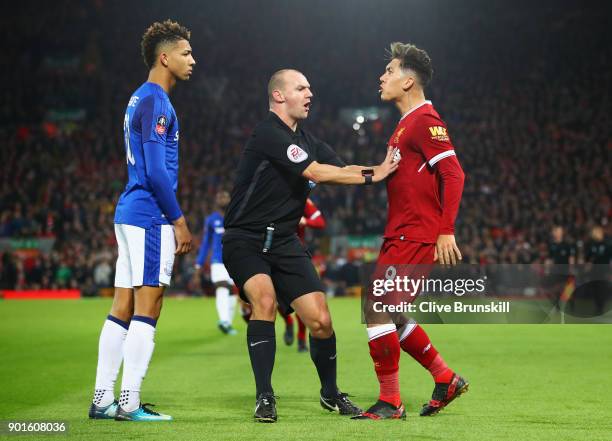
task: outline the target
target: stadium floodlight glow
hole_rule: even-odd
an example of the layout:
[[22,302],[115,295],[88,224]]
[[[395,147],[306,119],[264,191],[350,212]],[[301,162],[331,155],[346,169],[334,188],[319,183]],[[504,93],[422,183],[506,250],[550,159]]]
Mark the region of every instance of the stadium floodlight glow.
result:
[[362,115],[358,115],[356,118],[357,123],[362,124],[365,120],[364,116]]
[[355,131],[358,131],[360,128],[361,127],[359,123],[354,123],[353,126],[352,126]]

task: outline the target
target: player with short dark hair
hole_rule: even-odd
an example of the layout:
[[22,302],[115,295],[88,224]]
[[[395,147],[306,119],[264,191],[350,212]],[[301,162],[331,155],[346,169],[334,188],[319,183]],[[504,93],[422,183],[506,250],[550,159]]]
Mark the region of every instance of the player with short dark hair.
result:
[[347,166],[330,147],[299,126],[298,122],[308,117],[313,96],[309,82],[303,74],[293,69],[284,69],[272,75],[268,88],[270,112],[267,118],[256,127],[245,147],[239,163],[231,201],[226,213],[223,243],[223,261],[244,298],[252,305],[252,315],[247,328],[247,343],[256,385],[256,405],[254,419],[263,422],[275,422],[277,418],[274,394],[271,381],[276,349],[274,322],[277,302],[287,312],[296,311],[310,331],[310,353],[321,382],[320,405],[327,410],[353,415],[361,411],[338,388],[336,381],[336,340],[322,284],[307,252],[295,234],[311,188],[318,183],[365,184],[382,181],[398,167],[393,158],[394,150],[390,148],[384,161],[376,167]]
[[[178,23],[167,20],[154,23],[147,29],[142,38],[142,55],[149,70],[148,79],[130,97],[125,114],[123,126],[128,176],[128,182],[117,204],[114,221],[118,250],[113,304],[100,336],[95,392],[89,413],[91,419],[114,419],[124,421],[160,421],[173,419],[169,416],[152,411],[140,402],[140,388],[153,353],[155,329],[161,311],[163,291],[170,283],[175,256],[191,251],[192,237],[177,200],[179,127],[177,117],[168,95],[177,82],[190,79],[195,62],[189,42],[190,32]],[[123,361],[123,376],[119,402],[114,398],[114,384]]]
[[[462,258],[455,241],[454,226],[463,188],[464,174],[457,158],[445,124],[430,102],[425,99],[424,88],[430,82],[433,72],[431,61],[427,53],[413,44],[391,43],[389,61],[380,80],[380,99],[395,103],[402,116],[389,141],[389,146],[399,149],[398,156],[401,160],[398,171],[387,180],[388,214],[383,242],[377,263],[381,267],[404,264],[419,265],[430,265],[437,261],[442,264],[455,264]],[[370,352],[380,386],[379,400],[355,419],[393,419],[406,418],[399,390],[399,360],[401,349],[409,354],[431,373],[435,383],[431,401],[420,410],[422,416],[435,414],[467,389],[468,383],[448,367],[422,328],[412,319],[398,327],[395,323],[367,320]]]

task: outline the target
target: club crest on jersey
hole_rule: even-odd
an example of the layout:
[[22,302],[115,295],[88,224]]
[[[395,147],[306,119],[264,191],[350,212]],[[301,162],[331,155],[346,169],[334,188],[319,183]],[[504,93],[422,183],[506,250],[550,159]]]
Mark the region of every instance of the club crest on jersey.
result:
[[287,156],[290,161],[294,163],[299,163],[307,159],[308,155],[303,149],[298,146],[294,144],[291,144],[287,149]]
[[397,145],[399,142],[399,140],[405,129],[403,126],[402,128],[400,128],[395,137],[394,142]]
[[447,142],[449,141],[449,137],[446,128],[441,126],[433,126],[428,128],[431,134],[431,139],[443,142]]
[[163,135],[166,131],[167,122],[167,118],[163,115],[160,115],[157,120],[156,125],[156,131],[159,135]]

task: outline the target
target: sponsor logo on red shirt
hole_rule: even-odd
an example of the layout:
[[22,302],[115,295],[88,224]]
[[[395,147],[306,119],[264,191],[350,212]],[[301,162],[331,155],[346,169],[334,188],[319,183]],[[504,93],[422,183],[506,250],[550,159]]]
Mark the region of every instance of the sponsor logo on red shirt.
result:
[[449,137],[446,128],[441,126],[433,126],[428,128],[431,134],[431,139],[443,142],[447,142],[449,141]]

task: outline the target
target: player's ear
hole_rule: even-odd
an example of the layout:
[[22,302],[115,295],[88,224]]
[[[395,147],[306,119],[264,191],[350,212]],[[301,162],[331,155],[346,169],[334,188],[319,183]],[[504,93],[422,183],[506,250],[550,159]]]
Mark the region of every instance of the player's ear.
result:
[[160,52],[159,60],[163,67],[168,67],[168,57],[166,53],[162,52],[161,54]]
[[414,84],[415,81],[413,77],[408,75],[407,75],[404,80],[403,84],[402,85],[403,90],[406,92],[411,89]]

